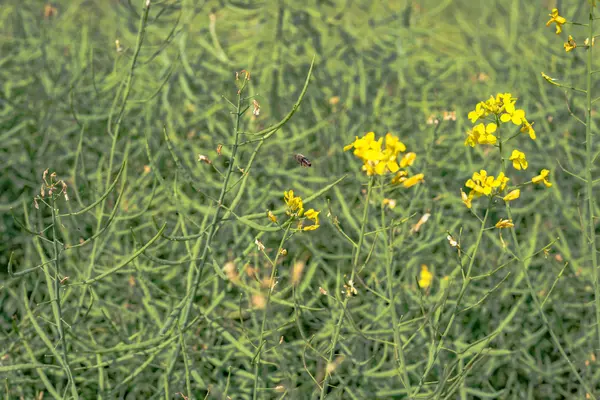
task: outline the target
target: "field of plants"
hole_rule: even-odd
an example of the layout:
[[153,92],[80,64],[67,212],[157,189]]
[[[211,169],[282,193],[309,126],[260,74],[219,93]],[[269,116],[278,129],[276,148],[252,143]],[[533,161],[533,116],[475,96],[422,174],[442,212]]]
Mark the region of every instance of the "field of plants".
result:
[[600,181],[598,136],[599,64],[594,38],[600,35],[600,9],[595,0],[328,0],[55,0],[2,0],[0,16],[0,399],[600,399],[600,290],[597,249],[600,211],[594,190]]

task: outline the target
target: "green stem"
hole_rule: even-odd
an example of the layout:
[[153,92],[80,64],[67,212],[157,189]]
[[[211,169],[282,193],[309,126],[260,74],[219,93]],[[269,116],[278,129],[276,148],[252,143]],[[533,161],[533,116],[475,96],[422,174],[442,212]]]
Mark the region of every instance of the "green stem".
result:
[[[592,260],[593,274],[593,280],[596,314],[596,326],[599,344],[600,349],[600,287],[598,279],[598,272],[596,240],[594,217],[594,205],[593,182],[592,172],[593,162],[593,145],[592,122],[592,100],[591,96],[592,86],[592,70],[593,60],[592,56],[593,46],[589,46],[587,50],[587,80],[586,84],[587,88],[586,103],[586,174],[587,186],[588,208],[588,236],[589,251]],[[593,13],[594,7],[590,5],[589,22],[589,37],[593,39],[594,35],[593,23],[594,17]]]
[[[145,0],[144,1],[144,8],[140,20],[134,53],[131,62],[128,75],[126,80],[120,87],[114,99],[109,115],[109,120],[107,128],[109,135],[112,136],[112,140],[106,177],[105,187],[107,190],[110,186],[114,158],[116,151],[120,128],[123,118],[133,82],[135,66],[142,46],[149,13],[150,5],[146,6]],[[100,241],[96,240],[93,245],[89,264],[84,275],[86,280],[90,278],[94,267],[96,254]],[[114,134],[111,132],[112,116],[118,100],[120,96],[120,89],[124,83],[125,91],[115,126]],[[101,230],[104,213],[103,212],[105,206],[106,200],[105,198],[96,212],[96,233]],[[78,307],[81,308],[84,302],[86,292],[84,288],[79,298]],[[129,150],[129,144],[125,149],[125,153],[124,157],[126,158]],[[79,315],[78,313],[73,321],[78,321]]]
[[[394,278],[392,266],[393,262],[393,245],[389,238],[388,231],[391,227],[385,228],[385,207],[382,201],[381,206],[381,224],[384,236],[384,243],[386,266],[386,273],[387,279],[389,304],[392,322],[393,337],[395,349],[394,350],[394,355],[400,371],[398,371],[401,382],[410,394],[412,390],[410,380],[406,367],[403,346],[400,333],[398,329],[399,322],[396,309],[394,283]],[[381,185],[382,200],[384,196],[384,186]]]
[[[112,171],[114,156],[119,135],[120,128],[131,91],[134,75],[135,67],[142,45],[144,39],[150,6],[150,2],[144,1],[145,6],[141,16],[139,26],[134,53],[131,62],[124,90],[123,98],[115,126],[114,133],[112,133],[112,139],[113,137],[109,159],[109,166],[106,183],[106,187],[108,187],[110,182],[110,172]],[[111,127],[109,123],[108,128],[109,135],[111,133]]]
[[[513,240],[515,248],[515,253],[519,261],[519,265],[524,276],[528,289],[530,295],[533,299],[538,312],[540,315],[544,324],[557,348],[562,356],[567,362],[571,370],[587,393],[590,394],[591,398],[595,399],[589,386],[585,382],[575,367],[570,360],[564,349],[560,343],[559,339],[552,329],[543,309],[529,277],[516,234],[515,227],[510,228],[512,240]],[[512,220],[512,215],[510,207],[508,203],[506,203],[506,207],[508,218]]]
[[[374,182],[374,176],[371,176],[369,181],[368,188],[365,200],[359,238],[354,256],[350,281],[354,281],[354,279],[357,268],[361,250],[365,234],[365,229],[367,222],[369,202]],[[350,297],[347,295],[342,304],[340,315],[335,327],[331,342],[330,354],[328,360],[328,364],[332,363],[335,352],[335,350],[339,337],[342,323],[344,318],[346,307]],[[327,387],[328,389],[329,375],[326,370],[322,388],[321,386],[320,400],[322,400],[326,397]]]
[[292,220],[287,223],[287,227],[281,241],[274,260],[272,263],[272,269],[270,277],[268,293],[262,319],[257,352],[255,359],[253,393],[252,399],[257,400],[258,386],[258,377],[262,351],[264,334],[270,301],[274,286],[274,281],[277,269],[277,263],[291,226]]
[[[60,252],[56,226],[59,222],[57,218],[56,208],[55,195],[51,195],[51,199],[50,203],[52,212],[52,223],[53,245],[54,254],[53,255],[55,267],[55,275],[53,279],[53,283],[54,299],[52,299],[52,308],[62,347],[62,353],[65,370],[70,383],[72,396],[76,399],[79,399],[75,381],[70,368],[68,357],[68,351],[66,338],[64,330],[60,297]],[[52,285],[52,283],[48,281],[48,286]],[[49,290],[50,296],[53,292]]]
[[[219,225],[221,212],[230,178],[232,173],[239,144],[240,124],[242,115],[241,110],[243,87],[237,93],[236,118],[234,133],[234,142],[229,162],[229,166],[225,175],[213,217],[210,223],[209,229],[198,265],[197,271],[190,289],[185,307],[180,322],[181,329],[184,329],[188,321],[196,292],[201,280],[204,268],[211,244],[213,238],[218,225]],[[165,375],[165,382],[168,383],[175,366],[175,362],[179,354],[180,348],[179,343],[170,360],[168,369]]]
[[483,235],[490,208],[491,208],[492,199],[490,198],[484,217],[481,221],[481,224],[473,252],[470,258],[469,264],[458,296],[450,319],[436,347],[434,357],[429,361],[416,389],[410,398],[414,398],[419,392],[424,383],[425,379],[431,370],[443,346],[444,341],[450,330],[458,313],[458,309],[461,303],[463,297],[472,279],[471,274],[474,263]]
[[[529,294],[532,298],[537,309],[547,330],[551,336],[552,340],[563,358],[565,359],[571,370],[587,393],[595,399],[590,388],[589,387],[582,378],[577,369],[572,363],[561,344],[557,336],[552,329],[550,324],[543,310],[542,306],[536,293],[528,273],[517,236],[515,227],[513,226],[510,230],[515,250],[515,254],[518,260],[521,271],[525,279]],[[499,140],[499,150],[501,162],[501,169],[505,174],[506,168],[505,161],[502,150],[502,140]],[[513,220],[513,218],[509,202],[504,202],[509,220]]]

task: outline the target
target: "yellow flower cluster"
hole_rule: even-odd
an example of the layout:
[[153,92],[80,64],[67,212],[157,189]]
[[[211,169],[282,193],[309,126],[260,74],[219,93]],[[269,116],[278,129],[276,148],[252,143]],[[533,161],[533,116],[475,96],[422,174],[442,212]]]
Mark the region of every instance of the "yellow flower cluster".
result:
[[468,131],[465,144],[473,147],[477,144],[496,144],[497,138],[494,134],[498,128],[499,123],[511,122],[515,125],[521,125],[520,131],[529,135],[532,140],[535,140],[536,136],[533,126],[526,118],[524,110],[515,108],[517,99],[512,97],[511,93],[498,93],[495,97],[491,95],[488,100],[478,103],[473,111],[469,112],[468,117],[472,123],[485,119],[489,117],[493,117],[493,122],[485,123],[480,123],[474,126],[472,130]]
[[[461,199],[468,208],[472,208],[472,200],[478,197],[485,196],[492,197],[501,194],[505,189],[507,184],[510,179],[501,172],[497,178],[487,174],[487,170],[481,170],[473,174],[472,178],[466,181],[465,186],[471,189],[468,195],[461,190]],[[542,183],[549,188],[553,184],[547,179],[551,171],[547,169],[543,169],[540,174],[532,178],[531,183],[535,184]],[[501,198],[507,202],[520,198],[520,189],[514,189]],[[512,163],[518,163],[523,162],[519,158],[515,158]],[[524,161],[524,154],[515,149],[513,156],[517,152],[523,155]]]
[[[315,211],[314,209],[304,210],[303,202],[301,196],[295,196],[293,190],[284,191],[284,200],[287,206],[286,214],[299,219],[299,229],[306,231],[316,230],[319,226],[319,215],[320,211]],[[309,220],[313,222],[313,224],[308,226],[303,226],[303,221]],[[269,218],[274,222],[272,219],[269,214]]]
[[400,169],[410,167],[416,161],[416,154],[412,152],[405,153],[406,147],[397,136],[387,133],[385,137],[385,145],[383,136],[376,140],[375,132],[369,132],[360,138],[357,135],[354,142],[344,147],[344,152],[354,148],[353,154],[363,161],[363,170],[368,176],[377,175],[384,175],[388,173],[397,173],[391,183],[401,183],[406,187],[410,187],[422,181],[425,175],[421,174],[417,174],[408,178],[408,172]]
[[[499,194],[505,190],[507,184],[510,179],[501,172],[496,179],[493,175],[488,175],[487,171],[483,169],[473,174],[472,178],[466,181],[465,186],[471,189],[468,195],[461,190],[461,198],[463,202],[468,208],[472,208],[472,199],[484,196],[492,197]],[[506,201],[513,200],[519,197],[520,191],[518,190],[513,191],[503,198]]]
[[[473,174],[471,179],[466,180],[465,186],[471,190],[467,195],[461,188],[461,200],[468,208],[472,208],[472,200],[482,196],[502,198],[506,203],[518,199],[521,193],[519,188],[507,189],[507,185],[510,179],[504,173],[505,168],[503,151],[507,142],[516,136],[506,138],[495,135],[502,124],[509,122],[520,127],[520,132],[528,134],[533,141],[537,138],[532,125],[527,119],[525,111],[516,107],[517,98],[512,97],[512,93],[498,93],[495,97],[491,95],[488,100],[479,102],[473,111],[469,112],[468,117],[473,124],[479,123],[468,132],[465,144],[473,147],[477,144],[487,144],[496,145],[500,153],[502,172],[496,177],[490,175],[483,169]],[[516,170],[526,170],[529,166],[525,153],[517,149],[513,149],[509,159]],[[544,169],[527,184],[543,183],[547,188],[553,185],[547,180],[550,170]],[[494,227],[501,229],[514,227],[513,219],[500,219]],[[557,29],[566,21],[555,12],[553,21],[557,23]],[[543,78],[551,83],[556,84],[553,79],[542,73]]]

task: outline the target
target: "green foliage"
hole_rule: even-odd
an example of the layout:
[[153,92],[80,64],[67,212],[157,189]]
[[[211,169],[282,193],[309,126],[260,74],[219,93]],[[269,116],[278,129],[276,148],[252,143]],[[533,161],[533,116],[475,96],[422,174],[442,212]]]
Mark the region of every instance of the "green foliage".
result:
[[[153,1],[148,11],[143,0],[123,2],[59,0],[45,8],[39,1],[5,0],[0,8],[0,211],[0,275],[0,373],[5,398],[35,398],[42,390],[47,398],[226,398],[405,398],[409,392],[417,398],[584,398],[586,394],[574,371],[598,394],[596,309],[585,216],[590,220],[587,185],[561,168],[578,173],[586,169],[586,129],[568,111],[585,121],[586,96],[546,84],[541,71],[565,84],[586,89],[586,29],[568,25],[568,35],[578,31],[576,52],[564,53],[564,38],[545,26],[551,4],[521,0],[475,2],[471,0],[331,1]],[[499,172],[485,148],[465,148],[466,114],[481,100],[499,92],[511,92],[535,123],[538,140],[522,142],[531,169],[514,175],[519,185],[544,168],[552,170],[552,189],[526,186],[512,210],[522,261],[548,323],[541,318],[509,234],[486,228],[462,204],[459,190],[474,171],[484,168]],[[358,160],[342,148],[367,131],[395,133],[418,156],[413,170],[425,173],[425,183],[412,188],[368,183]],[[321,210],[319,230],[288,233],[283,192],[290,189],[303,198],[306,208]],[[55,191],[34,206],[46,168],[67,184],[68,202]],[[560,10],[569,20],[587,22],[588,3],[567,1]],[[432,287],[422,290],[416,282],[423,263],[434,275]],[[494,202],[488,214],[488,228],[506,216],[502,202]],[[431,114],[441,120],[444,111],[456,111],[457,120],[428,125]],[[299,152],[310,158],[312,168],[301,168],[293,157]],[[351,277],[359,295],[341,294]],[[474,254],[469,285],[462,278]],[[460,241],[461,252],[447,242],[448,234]],[[398,202],[394,209],[380,205],[385,197]],[[431,216],[417,231],[413,228],[426,212]],[[260,115],[253,115],[252,98],[260,103]],[[278,225],[269,221],[266,210],[278,217]],[[560,354],[553,334],[567,353]],[[240,81],[246,84],[236,103]],[[485,213],[483,201],[474,210]]]

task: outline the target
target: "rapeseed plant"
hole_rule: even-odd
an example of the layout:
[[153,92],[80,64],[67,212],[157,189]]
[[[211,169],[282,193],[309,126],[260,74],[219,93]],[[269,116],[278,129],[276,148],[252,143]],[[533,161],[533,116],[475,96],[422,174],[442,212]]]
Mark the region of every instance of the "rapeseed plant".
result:
[[[409,176],[409,169],[415,162],[418,155],[414,152],[406,152],[407,148],[398,137],[390,133],[385,134],[385,143],[383,137],[377,138],[374,132],[368,132],[362,137],[356,136],[354,141],[344,147],[344,152],[354,148],[353,154],[363,162],[362,171],[369,177],[369,181],[364,202],[363,212],[358,241],[355,242],[342,232],[339,223],[335,225],[354,246],[354,250],[351,275],[341,292],[345,295],[341,305],[341,312],[332,337],[328,362],[333,362],[336,347],[348,302],[359,293],[354,284],[365,237],[365,231],[368,221],[369,202],[375,180],[379,178],[381,191],[381,225],[383,229],[384,239],[387,244],[390,229],[385,222],[385,208],[394,209],[397,205],[397,200],[385,197],[384,188],[390,186],[385,184],[384,180],[388,174],[395,174],[389,182],[390,185],[402,184],[406,189],[416,185],[424,180],[424,173],[419,173]],[[405,367],[402,345],[402,339],[398,330],[398,318],[395,307],[390,307],[394,334],[395,356],[400,366],[400,378],[405,388],[410,389],[409,377]],[[390,249],[388,245],[385,246],[386,271],[388,282],[388,294],[391,304],[394,304],[395,293],[393,287],[392,257]],[[328,390],[329,374],[327,372],[321,390],[320,400],[324,399]],[[421,283],[431,283],[432,276],[427,277],[425,271]],[[447,119],[453,118],[452,114],[448,114]],[[420,224],[425,223],[427,217]]]
[[[472,213],[476,215],[481,223],[475,243],[468,257],[468,266],[463,265],[463,258],[459,257],[462,274],[462,284],[450,319],[437,344],[430,349],[429,359],[421,376],[418,386],[412,393],[413,398],[418,394],[433,366],[435,360],[444,347],[445,339],[453,324],[463,297],[471,281],[479,248],[482,241],[489,215],[495,199],[503,199],[508,217],[500,219],[492,228],[503,229],[510,229],[517,249],[517,258],[522,260],[515,234],[515,226],[510,210],[509,202],[518,199],[521,193],[520,188],[525,184],[509,187],[510,178],[506,174],[505,158],[503,153],[508,142],[523,134],[527,134],[531,140],[536,140],[536,133],[524,110],[517,107],[517,99],[509,92],[498,94],[476,104],[475,108],[469,112],[467,117],[475,125],[468,131],[464,145],[472,147],[479,146],[495,146],[498,150],[499,156],[497,166],[501,171],[496,175],[492,175],[485,168],[473,173],[470,179],[465,182],[465,186],[470,190],[468,194],[461,189],[460,194],[461,200]],[[523,151],[514,149],[509,159],[515,169],[520,171],[528,168],[527,158]],[[479,217],[473,209],[473,201],[483,197],[487,198],[487,203],[483,217]],[[432,278],[425,266],[420,273],[419,286],[429,286]],[[460,249],[460,244],[452,235],[448,234],[447,238],[451,246]],[[518,132],[509,137],[507,133],[501,134],[513,126],[519,127]],[[544,182],[549,172],[543,176],[535,177],[536,181]],[[554,22],[558,25],[564,23],[557,15]],[[504,242],[500,236],[501,242],[505,248]]]
[[[536,133],[532,123],[527,119],[525,111],[516,107],[517,98],[512,97],[512,93],[499,93],[495,97],[491,96],[488,100],[477,103],[476,108],[467,115],[472,123],[487,119],[487,124],[480,123],[467,133],[466,145],[473,147],[477,145],[492,145],[498,148],[499,158],[501,171],[497,178],[488,175],[486,171],[482,170],[466,182],[465,186],[472,190],[467,196],[461,189],[461,199],[468,208],[472,208],[472,199],[486,195],[491,199],[498,197],[503,198],[508,218],[501,218],[494,226],[498,229],[509,229],[512,237],[515,256],[521,268],[521,272],[525,278],[530,295],[547,327],[555,344],[584,388],[589,392],[588,388],[576,369],[570,361],[560,342],[550,326],[531,282],[516,233],[516,229],[509,203],[520,198],[522,187],[528,184],[543,184],[548,188],[553,186],[549,181],[550,169],[544,169],[530,181],[509,189],[507,194],[503,193],[510,179],[504,175],[506,171],[505,158],[504,152],[509,142],[521,133],[528,135],[531,140],[536,140]],[[529,167],[526,155],[522,150],[514,149],[508,159],[517,171],[525,170]],[[472,261],[475,257],[492,201],[489,201],[484,219],[480,218],[481,224],[480,234],[474,251],[471,257],[471,263],[466,273],[467,281],[470,276]],[[558,10],[554,9],[551,14],[552,19],[546,24],[556,23],[556,34],[561,34],[562,26],[568,21],[558,14]],[[504,129],[506,124],[519,126],[519,133],[503,137],[501,133]],[[575,49],[576,45],[572,37],[569,37],[569,41],[564,45],[567,52]],[[545,80],[557,86],[562,86],[553,79],[542,73]],[[501,244],[506,248],[506,244],[500,235]]]
[[[597,348],[600,343],[600,280],[598,266],[596,236],[596,206],[595,202],[593,169],[598,153],[595,154],[593,127],[593,105],[599,98],[593,99],[592,92],[594,87],[593,76],[597,71],[593,64],[593,54],[595,34],[594,21],[599,18],[595,16],[597,0],[588,0],[587,23],[571,22],[559,15],[558,9],[554,8],[550,14],[551,18],[546,25],[556,23],[556,33],[561,34],[563,25],[569,23],[575,27],[580,26],[587,28],[587,36],[584,40],[584,46],[578,47],[573,35],[569,34],[567,41],[563,45],[566,53],[582,48],[586,51],[585,57],[586,63],[585,90],[566,84],[559,83],[556,79],[551,78],[542,72],[542,75],[546,81],[554,85],[573,92],[585,94],[585,121],[575,115],[567,104],[569,114],[578,122],[585,127],[585,166],[581,172],[582,177],[576,173],[563,169],[568,174],[575,177],[584,182],[587,200],[586,209],[582,218],[586,239],[585,247],[587,260],[590,260],[593,281],[596,324]],[[567,362],[572,371],[586,391],[586,398],[593,397],[590,390],[561,346],[559,341],[552,336],[559,350]],[[543,184],[548,188],[553,185],[548,179],[550,171],[544,169],[530,181],[534,184]],[[544,313],[540,311],[545,321]]]

